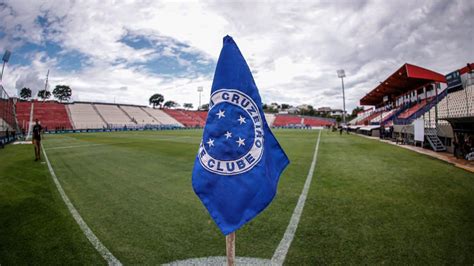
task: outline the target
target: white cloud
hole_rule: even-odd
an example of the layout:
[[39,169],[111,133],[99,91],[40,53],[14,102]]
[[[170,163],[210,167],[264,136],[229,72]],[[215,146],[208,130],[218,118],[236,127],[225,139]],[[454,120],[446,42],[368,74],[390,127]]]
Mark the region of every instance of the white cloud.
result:
[[[174,56],[182,66],[191,66],[196,63],[180,57],[178,49],[200,53],[203,57],[197,60],[204,63],[217,59],[224,35],[229,34],[233,36],[246,57],[265,102],[287,102],[294,105],[306,103],[318,106],[341,107],[340,82],[335,71],[340,68],[346,68],[347,100],[348,109],[355,107],[361,97],[405,62],[418,64],[444,74],[474,60],[472,50],[474,1],[347,1],[317,2],[217,1],[211,2],[189,1],[185,2],[127,1],[122,2],[102,1],[36,1],[16,0],[5,2],[10,8],[3,8],[0,17],[3,29],[9,36],[0,41],[1,45],[19,46],[18,36],[24,41],[42,43],[49,39],[58,42],[65,51],[78,51],[89,56],[90,66],[79,72],[68,72],[61,70],[53,58],[45,58],[44,53],[33,58],[31,66],[26,67],[10,66],[4,82],[7,88],[14,87],[17,80],[28,75],[41,77],[51,67],[51,84],[67,83],[72,86],[75,99],[110,101],[115,97],[117,102],[145,104],[152,93],[159,92],[169,99],[197,104],[197,87],[202,85],[206,89],[203,95],[209,95],[212,76],[194,75],[187,78],[158,74],[126,63],[151,61],[160,56]],[[167,46],[159,55],[152,49],[134,49],[119,41],[127,34],[144,35]],[[38,15],[45,16],[50,24],[46,33],[36,22]],[[179,47],[171,40],[186,43],[190,47]]]

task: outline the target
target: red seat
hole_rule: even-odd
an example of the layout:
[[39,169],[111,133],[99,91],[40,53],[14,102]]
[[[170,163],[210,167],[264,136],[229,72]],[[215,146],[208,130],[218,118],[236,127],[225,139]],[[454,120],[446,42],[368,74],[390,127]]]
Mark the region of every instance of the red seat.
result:
[[287,126],[291,124],[301,124],[302,120],[300,117],[291,115],[276,115],[276,117],[274,121],[273,126]]
[[[34,101],[33,117],[33,121],[37,119],[39,120],[43,128],[48,130],[65,129],[72,129],[72,126],[68,116],[65,104],[60,103],[53,101],[44,102],[40,101]],[[19,125],[25,132],[28,130],[28,126],[30,119],[30,115],[32,102],[24,101],[18,101],[16,104],[16,112]]]

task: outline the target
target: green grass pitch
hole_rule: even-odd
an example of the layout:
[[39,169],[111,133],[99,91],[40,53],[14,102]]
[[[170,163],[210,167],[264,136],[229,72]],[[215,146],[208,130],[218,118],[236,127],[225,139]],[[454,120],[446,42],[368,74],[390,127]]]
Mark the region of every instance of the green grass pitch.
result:
[[[443,162],[394,146],[352,135],[341,135],[324,131],[321,136],[318,158],[313,180],[299,226],[285,262],[292,265],[314,264],[474,264],[474,175]],[[192,258],[225,255],[225,240],[191,188],[191,172],[202,132],[198,130],[183,130],[46,135],[44,142],[45,150],[66,193],[89,226],[106,247],[124,264],[157,264]],[[33,162],[32,145],[9,145],[0,152],[0,264],[106,264],[88,241],[67,210],[56,189],[45,164]],[[275,134],[292,162],[281,177],[276,198],[264,212],[237,232],[236,254],[243,257],[271,258],[284,233],[304,184],[311,163],[318,131],[274,130]]]

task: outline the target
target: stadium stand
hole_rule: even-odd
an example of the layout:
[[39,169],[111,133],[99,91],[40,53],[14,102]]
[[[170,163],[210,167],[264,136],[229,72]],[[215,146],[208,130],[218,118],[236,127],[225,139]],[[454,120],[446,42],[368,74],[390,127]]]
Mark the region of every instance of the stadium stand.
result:
[[302,123],[302,118],[297,116],[290,115],[286,115],[278,114],[278,116],[277,114],[273,123],[273,126],[277,127],[284,126],[297,125],[301,125]]
[[364,118],[360,120],[355,124],[360,125],[366,125],[370,124],[370,122],[378,117],[380,117],[380,113],[381,115],[382,111],[375,111],[370,113],[369,114],[369,115]]
[[103,119],[99,115],[93,107],[91,103],[75,103],[66,105],[69,111],[74,129],[88,129],[101,128],[105,128],[108,126]]
[[[361,105],[368,105],[375,106],[375,110],[368,115],[364,112],[350,123],[361,124],[369,120],[371,125],[384,124],[380,129],[383,137],[387,137],[404,143],[413,144],[419,143],[436,151],[446,151],[453,152],[456,156],[468,158],[470,154],[474,154],[474,148],[465,143],[472,143],[474,138],[474,85],[474,65],[470,64],[444,76],[433,71],[409,64],[405,64],[360,100]],[[423,133],[424,139],[415,139],[415,133],[417,131]],[[415,120],[420,121],[424,121],[424,127],[415,126]],[[376,113],[380,114],[370,119]]]
[[187,127],[203,127],[205,122],[205,121],[200,118],[199,115],[195,115],[193,114],[194,112],[182,110],[174,109],[163,109],[164,112],[171,116],[175,119],[181,124]]
[[159,121],[148,113],[143,110],[144,107],[136,106],[122,105],[120,106],[131,118],[133,122],[134,120],[137,124],[142,125],[157,125],[161,124]]
[[371,123],[369,124],[378,124],[387,122],[387,120],[390,120],[392,116],[396,113],[398,109],[390,109],[392,110],[384,111],[383,111],[381,115],[377,116],[369,122]]
[[349,122],[350,125],[359,125],[359,122],[366,118],[373,113],[373,109],[368,109],[370,110],[365,110],[358,113],[356,117]]
[[148,113],[163,125],[172,125],[181,127],[184,125],[182,124],[174,118],[163,111],[159,109],[149,108],[143,108],[144,111]]
[[[419,102],[416,103],[410,107],[405,109],[398,117],[404,119],[410,118],[415,113],[426,105],[428,101],[427,99],[424,99]],[[431,100],[430,98],[429,100]]]
[[39,101],[35,101],[34,103],[33,120],[38,119],[43,127],[46,131],[51,130],[58,130],[71,129],[73,128],[69,119],[69,117],[64,104],[53,101],[45,101],[47,102]]
[[27,132],[29,127],[30,119],[30,115],[33,101],[26,101],[18,100],[15,106],[17,119],[20,129],[23,133],[23,134]]
[[182,112],[196,122],[197,122],[199,127],[204,127],[207,117],[207,113],[205,113],[205,117],[203,120],[203,116],[202,112],[198,111],[193,111],[181,110]]
[[208,111],[196,111],[196,113],[195,111],[196,115],[198,115],[203,122],[204,120],[204,125],[205,123],[205,122],[207,119]]
[[316,117],[306,116],[302,116],[302,122],[304,125],[312,127],[316,127],[329,126],[334,124],[334,121],[328,120],[330,119],[325,119]]
[[110,127],[136,126],[136,124],[124,111],[120,109],[118,105],[112,104],[94,104],[93,106],[95,107],[97,111],[109,126]]
[[3,147],[7,143],[14,141],[16,138],[16,133],[17,129],[15,117],[14,112],[14,106],[13,101],[8,95],[0,84],[0,147]]
[[426,127],[431,128],[436,128],[436,108],[438,113],[437,117],[439,118],[438,125],[449,125],[449,123],[446,119],[453,118],[474,117],[474,73],[465,72],[463,76],[465,79],[463,80],[462,89],[455,89],[453,92],[451,87],[446,90],[439,96],[442,100],[439,101],[436,107],[434,105],[430,107],[429,111],[425,114]]
[[276,117],[274,114],[269,113],[265,113],[265,117],[268,125],[269,127],[273,126],[274,121]]

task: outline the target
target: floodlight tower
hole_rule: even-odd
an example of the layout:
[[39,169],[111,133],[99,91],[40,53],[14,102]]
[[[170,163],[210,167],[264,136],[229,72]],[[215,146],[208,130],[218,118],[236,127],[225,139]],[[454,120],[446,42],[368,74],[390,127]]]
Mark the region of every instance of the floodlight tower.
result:
[[200,110],[201,106],[201,94],[203,91],[203,87],[201,86],[200,85],[197,89],[197,90],[199,94],[199,101],[198,110]]
[[8,62],[11,55],[11,52],[8,50],[6,50],[3,56],[2,61],[3,59],[3,63],[2,70],[0,76],[0,80],[1,82],[3,78],[4,68],[6,63]]
[[345,100],[344,82],[343,80],[345,76],[345,71],[342,69],[338,70],[337,69],[337,74],[339,78],[341,78],[342,85],[343,103],[343,115],[342,113],[343,119],[343,124],[346,124],[346,117]]

